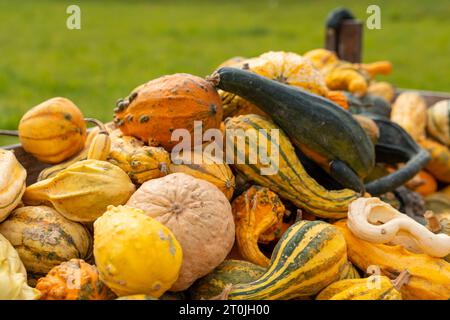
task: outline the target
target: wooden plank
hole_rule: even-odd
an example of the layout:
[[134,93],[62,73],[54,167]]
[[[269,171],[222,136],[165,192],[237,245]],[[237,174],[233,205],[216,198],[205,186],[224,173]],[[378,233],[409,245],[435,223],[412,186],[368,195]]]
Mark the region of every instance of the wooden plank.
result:
[[325,48],[331,51],[334,51],[340,59],[354,63],[360,63],[362,60],[362,49],[363,27],[362,21],[357,20],[343,20],[338,29],[327,28],[325,34]]
[[46,164],[39,161],[30,154],[24,151],[20,144],[15,144],[17,145],[12,145],[3,147],[8,150],[13,150],[16,157],[21,164],[26,168],[27,172],[27,185],[32,184],[37,181],[37,178],[40,172],[44,169],[51,166],[51,164]]

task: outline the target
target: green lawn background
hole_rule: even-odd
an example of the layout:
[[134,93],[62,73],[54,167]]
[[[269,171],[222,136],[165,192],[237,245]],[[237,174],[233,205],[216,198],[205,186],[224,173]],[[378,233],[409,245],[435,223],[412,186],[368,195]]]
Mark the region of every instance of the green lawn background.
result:
[[[205,76],[223,61],[233,56],[254,56],[270,50],[283,50],[301,53],[324,45],[324,20],[329,11],[339,6],[349,7],[360,19],[365,19],[367,6],[374,3],[381,6],[382,30],[364,30],[364,61],[390,59],[394,66],[393,74],[385,78],[400,87],[445,91],[450,91],[449,71],[450,67],[450,7],[447,0],[435,0],[431,3],[423,0],[405,1],[287,1],[278,0],[200,1],[70,1],[30,0],[12,1],[0,0],[0,129],[15,129],[23,113],[34,105],[54,96],[64,96],[74,101],[86,115],[109,122],[116,99],[126,95],[137,85],[165,74],[184,72]],[[82,30],[68,30],[66,26],[66,7],[71,4],[78,4],[81,8]],[[0,137],[0,144],[11,143],[12,139]]]

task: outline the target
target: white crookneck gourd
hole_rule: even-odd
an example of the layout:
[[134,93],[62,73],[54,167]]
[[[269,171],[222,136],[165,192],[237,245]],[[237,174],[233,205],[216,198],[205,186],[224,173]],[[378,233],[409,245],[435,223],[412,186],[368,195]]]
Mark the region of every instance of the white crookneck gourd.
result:
[[40,295],[39,291],[27,285],[27,276],[25,268],[13,246],[9,242],[7,239],[0,234],[0,300],[32,300],[39,299]]
[[26,179],[27,175],[26,171],[16,158],[13,152],[8,150],[0,149],[0,222],[6,219],[19,203],[26,187]]
[[359,198],[351,203],[349,207],[347,224],[352,233],[359,238],[374,243],[388,243],[401,245],[410,251],[417,253],[425,253],[431,256],[438,257],[444,257],[450,254],[450,236],[443,234],[435,234],[422,225],[406,215],[398,211],[390,205],[377,198]]

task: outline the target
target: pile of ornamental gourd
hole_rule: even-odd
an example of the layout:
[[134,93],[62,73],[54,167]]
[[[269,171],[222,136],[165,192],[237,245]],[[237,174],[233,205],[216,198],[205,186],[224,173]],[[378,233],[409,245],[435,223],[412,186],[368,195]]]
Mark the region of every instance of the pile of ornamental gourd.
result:
[[[339,60],[334,53],[323,49],[315,49],[301,55],[289,52],[269,52],[253,58],[236,57],[225,62],[206,78],[180,73],[154,79],[133,89],[126,97],[117,101],[112,121],[108,123],[85,117],[73,102],[63,97],[52,98],[32,108],[22,116],[17,132],[24,151],[46,167],[36,176],[34,166],[24,168],[12,150],[0,148],[0,299],[87,300],[129,299],[146,300],[196,300],[200,299],[261,300],[269,299],[326,300],[450,299],[450,153],[449,100],[427,106],[423,98],[416,92],[397,93],[390,83],[373,80],[377,75],[392,72],[389,61],[355,64]],[[243,136],[242,145],[236,143],[232,161],[225,161],[215,141],[240,130],[260,132],[253,144],[249,136]],[[408,155],[427,151],[411,170]],[[405,172],[407,180],[383,179],[391,175]],[[206,133],[201,141],[194,138],[194,130]],[[189,147],[175,153],[182,139]],[[266,155],[251,162],[251,154]],[[399,133],[389,138],[389,129],[393,128]],[[271,164],[273,171],[264,174]],[[236,161],[242,155],[247,161]]]

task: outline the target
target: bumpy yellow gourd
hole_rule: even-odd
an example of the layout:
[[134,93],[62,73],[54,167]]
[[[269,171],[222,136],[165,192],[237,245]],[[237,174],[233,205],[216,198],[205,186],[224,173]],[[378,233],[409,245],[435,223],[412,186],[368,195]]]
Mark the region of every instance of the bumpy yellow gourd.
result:
[[39,291],[28,286],[26,270],[13,246],[9,243],[7,239],[0,234],[0,300],[34,300],[39,299],[40,295]]
[[0,222],[6,219],[12,210],[18,205],[25,190],[27,173],[21,164],[17,160],[13,152],[1,149],[0,150]]
[[408,279],[408,272],[404,271],[397,279],[392,282],[387,276],[373,275],[369,278],[357,279],[347,279],[338,281],[333,283],[318,294],[315,300],[402,300],[402,296],[399,290],[405,281],[406,283]]
[[100,274],[100,279],[119,296],[124,296],[138,294],[144,294],[159,298],[177,280],[182,261],[182,251],[179,243],[169,229],[153,218],[146,216],[142,210],[124,206],[109,206],[107,212],[94,222],[94,253],[96,264]]
[[160,147],[145,146],[143,142],[131,136],[125,136],[119,128],[110,133],[112,141],[108,161],[118,166],[127,173],[134,183],[141,184],[148,180],[162,177],[169,173],[170,157],[169,153],[164,148]]
[[40,181],[28,187],[24,193],[23,200],[26,204],[33,205],[44,204],[51,205],[61,214],[70,220],[82,222],[91,222],[103,214],[108,205],[117,205],[124,204],[135,190],[135,187],[126,173],[117,166],[105,161],[95,160],[84,160],[76,163],[61,171],[55,177]]
[[29,110],[20,121],[18,131],[20,140],[24,150],[30,153],[39,160],[43,162],[55,164],[64,161],[77,153],[83,148],[86,138],[86,125],[82,113],[74,103],[66,98],[56,97],[43,102]]

